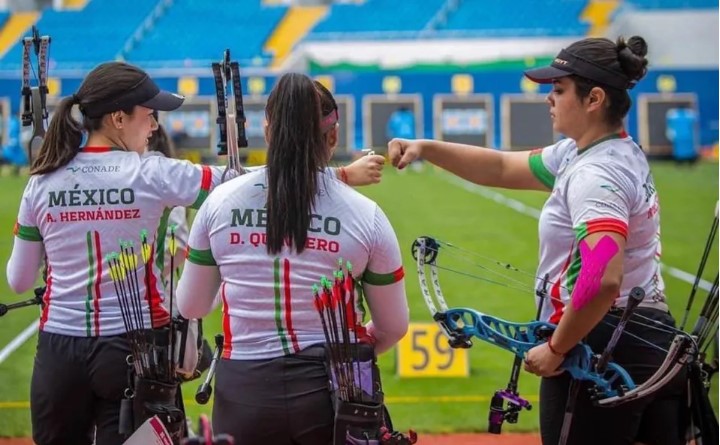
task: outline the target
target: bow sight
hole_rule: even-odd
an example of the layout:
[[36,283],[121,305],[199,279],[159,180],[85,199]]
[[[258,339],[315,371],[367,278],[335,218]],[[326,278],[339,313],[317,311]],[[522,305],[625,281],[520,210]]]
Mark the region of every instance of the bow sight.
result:
[[221,62],[212,63],[212,67],[215,84],[218,113],[216,120],[220,134],[218,145],[218,156],[228,156],[227,167],[222,177],[223,182],[229,169],[241,174],[245,172],[239,161],[239,148],[247,147],[248,143],[245,131],[245,125],[246,121],[243,103],[243,96],[238,62],[230,60],[230,50],[226,49]]
[[[33,126],[32,136],[28,144],[28,161],[32,164],[32,154],[33,150],[39,149],[46,131],[46,125],[48,114],[46,100],[48,92],[47,82],[48,70],[47,64],[49,47],[51,40],[49,36],[40,36],[37,27],[32,26],[32,37],[23,37],[22,74],[22,87],[21,91],[23,102],[23,109],[21,120],[23,126]],[[36,73],[31,63],[30,54],[34,50],[38,68]],[[30,74],[31,70],[36,74],[37,86],[30,86]]]

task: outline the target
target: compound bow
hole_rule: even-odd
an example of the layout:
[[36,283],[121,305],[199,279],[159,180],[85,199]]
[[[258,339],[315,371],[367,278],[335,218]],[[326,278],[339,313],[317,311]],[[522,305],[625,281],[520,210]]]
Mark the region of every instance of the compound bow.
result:
[[[595,354],[587,344],[580,343],[569,352],[561,366],[576,380],[589,381],[592,386],[592,398],[597,405],[611,407],[650,395],[664,386],[698,356],[698,344],[692,336],[677,329],[662,325],[633,311],[645,295],[641,288],[634,288],[628,301],[628,305],[616,326],[608,323],[615,328],[612,338],[601,354]],[[508,387],[495,393],[491,406],[490,417],[490,432],[499,433],[503,421],[516,422],[519,411],[530,408],[530,403],[517,392],[517,380],[519,372],[519,362],[529,350],[545,342],[556,328],[555,324],[539,321],[521,323],[511,322],[473,309],[448,307],[439,280],[439,268],[476,278],[483,278],[438,265],[438,258],[441,247],[460,249],[449,243],[444,243],[432,237],[420,237],[412,244],[412,253],[416,263],[421,292],[433,318],[448,338],[450,346],[456,348],[468,348],[472,346],[471,338],[477,338],[514,353],[516,358]],[[633,334],[624,330],[627,323],[648,324],[654,328],[673,332],[675,336],[663,363],[649,379],[641,384],[636,384],[625,369],[610,360],[614,347],[623,333],[656,348],[660,348]],[[548,281],[546,276],[543,280],[543,287],[537,291],[541,298],[549,298],[545,291]],[[523,272],[513,266],[489,259],[504,269]],[[503,409],[503,400],[509,404],[508,409]],[[498,284],[503,284],[493,280],[486,280]],[[429,280],[425,270],[430,272]]]
[[[47,36],[40,36],[37,28],[32,26],[32,37],[23,37],[22,74],[22,87],[21,92],[23,100],[23,110],[21,121],[23,126],[33,126],[32,136],[28,144],[28,162],[32,164],[32,151],[40,148],[46,131],[46,123],[48,116],[46,98],[49,90],[47,86],[48,68],[48,55],[51,38]],[[32,48],[37,59],[38,70],[36,76],[38,86],[30,87],[30,72],[34,70],[30,58]]]
[[[22,72],[22,84],[21,93],[23,105],[21,120],[23,126],[33,126],[33,132],[27,148],[28,152],[28,163],[32,165],[32,156],[33,150],[39,150],[46,132],[46,123],[48,116],[46,98],[48,93],[47,80],[48,69],[47,65],[49,46],[52,39],[48,36],[40,36],[37,26],[32,26],[32,37],[23,37]],[[34,297],[25,301],[8,304],[0,304],[0,316],[4,315],[11,310],[23,307],[38,305],[42,306],[46,287],[42,286],[34,289]],[[31,87],[31,78],[30,74],[34,69],[31,60],[30,54],[33,49],[36,57],[38,69],[36,75],[38,86]],[[47,267],[43,266],[43,282],[47,282]]]

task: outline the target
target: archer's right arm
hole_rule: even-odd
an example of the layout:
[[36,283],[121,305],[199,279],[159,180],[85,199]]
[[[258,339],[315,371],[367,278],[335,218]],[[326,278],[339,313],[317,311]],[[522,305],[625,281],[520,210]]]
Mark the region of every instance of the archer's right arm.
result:
[[7,281],[10,288],[15,292],[19,294],[29,290],[36,284],[44,254],[44,247],[37,220],[32,204],[33,192],[35,181],[31,178],[23,194],[17,219],[14,229],[14,242],[12,252],[6,268]]
[[[388,144],[388,152],[392,165],[402,169],[415,159],[423,159],[473,183],[500,188],[547,191],[552,189],[555,173],[552,167],[557,163],[547,155],[541,155],[539,159],[534,158],[542,152],[537,150],[513,152],[440,141],[423,139],[419,140],[393,139]],[[552,151],[560,144],[556,144],[541,151]]]
[[372,246],[367,266],[362,276],[363,290],[366,297],[371,319],[365,326],[369,335],[374,338],[376,354],[380,354],[390,349],[403,338],[407,331],[409,322],[409,313],[404,282],[404,272],[400,250],[397,238],[390,223],[382,210],[378,207],[376,211],[374,224],[376,237]]

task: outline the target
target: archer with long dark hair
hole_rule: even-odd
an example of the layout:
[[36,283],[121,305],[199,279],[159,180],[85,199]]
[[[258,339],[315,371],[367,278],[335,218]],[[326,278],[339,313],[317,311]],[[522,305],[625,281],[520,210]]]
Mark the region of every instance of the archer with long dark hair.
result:
[[388,350],[406,333],[408,318],[400,250],[391,225],[377,204],[353,190],[328,171],[327,165],[337,143],[338,110],[330,92],[303,74],[284,74],[269,95],[267,110],[268,167],[242,176],[225,185],[201,207],[191,228],[188,255],[178,292],[178,308],[185,317],[198,318],[207,315],[219,290],[222,301],[224,341],[223,358],[218,364],[213,412],[214,431],[229,434],[242,444],[329,444],[332,440],[334,416],[325,362],[324,332],[313,302],[313,286],[323,274],[330,275],[337,266],[339,257],[351,263],[357,279],[361,279],[372,320],[364,326],[378,354]]

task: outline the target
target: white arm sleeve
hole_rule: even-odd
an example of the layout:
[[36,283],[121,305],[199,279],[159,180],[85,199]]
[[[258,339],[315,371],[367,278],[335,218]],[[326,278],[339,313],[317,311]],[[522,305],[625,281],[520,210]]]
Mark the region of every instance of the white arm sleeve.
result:
[[371,248],[367,269],[363,275],[363,287],[372,320],[366,326],[369,334],[375,338],[375,349],[378,354],[385,352],[394,346],[407,332],[409,321],[409,314],[404,283],[404,273],[399,245],[396,236],[390,223],[382,211],[378,206],[375,216],[375,241]]
[[221,280],[219,270],[211,251],[208,227],[208,205],[203,205],[199,210],[192,225],[188,241],[187,257],[177,291],[177,302],[178,310],[184,318],[201,318],[212,311],[216,295],[219,289]]
[[33,197],[35,193],[36,176],[32,176],[27,184],[20,203],[17,220],[14,227],[14,243],[11,255],[6,267],[6,274],[9,287],[16,293],[22,293],[32,288],[37,280],[38,274],[44,255],[44,247],[37,216],[33,203]]
[[185,265],[178,287],[177,294],[177,304],[180,314],[184,317],[190,319],[197,318],[201,318],[209,314],[215,308],[215,296],[219,289],[221,279],[217,266],[201,266],[188,261]]
[[6,272],[8,284],[11,289],[18,294],[23,293],[31,289],[35,284],[38,277],[44,254],[43,244],[39,242],[27,241],[15,236],[12,253],[7,264]]

